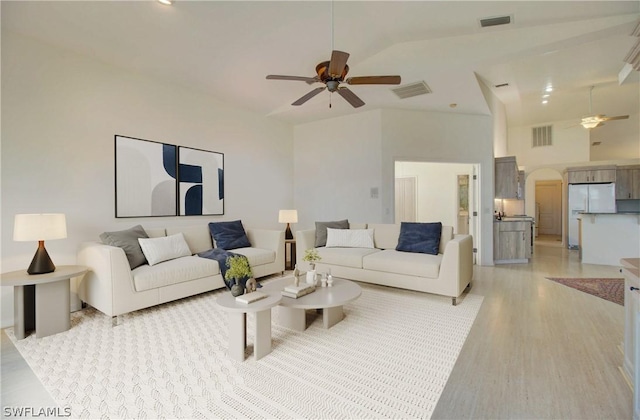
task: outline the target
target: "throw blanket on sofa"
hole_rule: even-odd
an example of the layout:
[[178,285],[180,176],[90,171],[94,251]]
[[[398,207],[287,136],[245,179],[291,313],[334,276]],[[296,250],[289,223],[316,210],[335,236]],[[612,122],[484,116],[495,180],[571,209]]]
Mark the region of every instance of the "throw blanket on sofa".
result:
[[[238,256],[242,258],[246,259],[246,256],[238,254],[219,248],[216,248],[196,254],[200,257],[216,260],[219,264],[221,274],[226,285],[229,291],[234,284],[233,280],[227,280],[225,276],[227,269],[227,258],[234,256]],[[240,286],[244,287],[249,277],[239,279]]]

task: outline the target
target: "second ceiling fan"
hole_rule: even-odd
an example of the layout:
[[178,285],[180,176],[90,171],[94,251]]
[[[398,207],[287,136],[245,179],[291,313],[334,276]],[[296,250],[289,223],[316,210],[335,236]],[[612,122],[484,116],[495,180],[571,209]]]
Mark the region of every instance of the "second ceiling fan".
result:
[[609,117],[603,114],[593,114],[592,107],[592,93],[594,86],[591,86],[589,96],[589,115],[582,118],[580,124],[585,128],[590,130],[591,129],[599,127],[603,125],[605,121],[628,119],[630,115],[625,115]]
[[325,87],[319,87],[311,91],[292,103],[295,107],[303,104],[323,91],[336,92],[355,108],[361,107],[365,104],[358,96],[345,86],[341,86],[341,82],[348,85],[363,85],[367,84],[398,85],[401,81],[400,75],[378,76],[363,76],[346,78],[349,68],[347,64],[349,54],[343,51],[333,50],[329,61],[323,61],[316,66],[316,76],[312,77],[277,75],[268,75],[265,79],[272,80],[280,80],[303,81],[309,84],[318,83],[323,83]]

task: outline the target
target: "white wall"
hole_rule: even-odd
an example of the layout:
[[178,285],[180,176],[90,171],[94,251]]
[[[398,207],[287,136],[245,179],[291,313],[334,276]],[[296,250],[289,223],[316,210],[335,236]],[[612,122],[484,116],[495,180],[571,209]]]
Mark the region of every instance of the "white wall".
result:
[[553,126],[552,130],[553,146],[532,147],[532,140],[531,131],[534,126],[527,126],[509,127],[508,132],[508,155],[515,156],[519,166],[523,167],[559,164],[565,164],[571,162],[585,162],[590,160],[590,153],[589,132],[580,126],[576,126],[574,121],[560,121],[549,123]]
[[379,193],[381,186],[381,118],[379,110],[359,113],[353,115],[298,125],[294,127],[294,187],[295,207],[298,211],[299,223],[293,227],[294,230],[311,229],[316,221],[325,221],[346,219],[356,223],[378,223],[382,220],[380,192],[377,199],[371,196],[371,188],[377,188]]
[[508,156],[508,139],[507,122],[506,107],[491,90],[485,81],[476,75],[477,80],[492,115],[493,121],[493,149],[494,157],[503,157]]
[[590,138],[590,145],[594,142],[601,142],[600,145],[590,147],[590,156],[592,161],[597,161],[617,159],[621,159],[640,158],[640,114],[630,114],[628,120],[619,120],[607,122],[604,126],[591,130],[589,134]]
[[455,232],[458,232],[458,175],[470,175],[470,181],[473,174],[473,165],[467,164],[459,164],[412,162],[396,162],[395,173],[395,178],[406,177],[415,177],[417,182],[417,222],[441,222],[445,225],[454,227]]
[[[47,242],[47,248],[55,264],[74,264],[77,245],[85,240],[96,240],[102,231],[124,229],[140,223],[144,226],[155,226],[199,224],[214,220],[240,219],[249,227],[284,229],[277,221],[278,210],[293,206],[293,130],[290,125],[231,107],[204,94],[152,80],[145,75],[132,74],[86,57],[48,46],[14,34],[2,32],[2,238],[1,259],[3,272],[27,268],[38,244],[12,242],[13,216],[18,213],[61,212],[67,215],[68,239]],[[118,219],[114,218],[114,134],[124,135],[225,153],[225,216]],[[12,288],[2,287],[2,327],[13,324]]]

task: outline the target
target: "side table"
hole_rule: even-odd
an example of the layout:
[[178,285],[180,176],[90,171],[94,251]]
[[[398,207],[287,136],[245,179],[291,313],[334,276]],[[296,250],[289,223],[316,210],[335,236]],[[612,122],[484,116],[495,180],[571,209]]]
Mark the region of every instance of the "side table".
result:
[[0,286],[14,286],[14,333],[17,339],[25,339],[27,331],[36,330],[36,337],[40,338],[66,331],[70,329],[70,279],[82,275],[87,271],[88,267],[76,265],[58,266],[55,271],[50,273],[34,275],[29,275],[25,269],[2,274]]
[[216,301],[221,308],[229,313],[229,329],[228,333],[229,341],[229,356],[238,361],[244,361],[244,351],[246,347],[246,317],[247,313],[255,313],[254,345],[254,356],[257,361],[271,352],[271,308],[279,304],[282,298],[281,293],[277,292],[267,293],[267,297],[252,303],[244,304],[236,302],[235,297],[229,292],[224,292]]
[[[285,270],[294,270],[296,263],[296,239],[285,239]],[[287,251],[286,249],[288,245],[289,251],[289,260],[287,265]]]

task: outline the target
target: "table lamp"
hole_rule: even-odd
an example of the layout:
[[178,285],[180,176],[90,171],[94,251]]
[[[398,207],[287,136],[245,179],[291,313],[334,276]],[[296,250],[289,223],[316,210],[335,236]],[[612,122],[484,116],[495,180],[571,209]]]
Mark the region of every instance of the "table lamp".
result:
[[294,239],[290,228],[290,223],[298,223],[298,217],[297,210],[279,210],[279,223],[288,223],[285,232],[285,239]]
[[16,214],[14,221],[14,241],[38,241],[38,247],[36,252],[27,271],[28,274],[43,274],[55,271],[55,266],[49,256],[44,246],[44,240],[61,239],[67,237],[66,226],[66,219],[64,214]]

